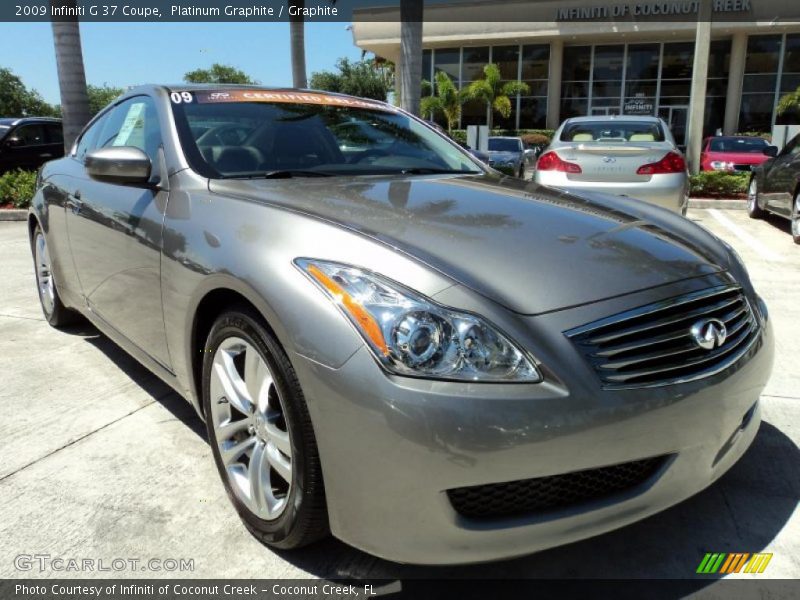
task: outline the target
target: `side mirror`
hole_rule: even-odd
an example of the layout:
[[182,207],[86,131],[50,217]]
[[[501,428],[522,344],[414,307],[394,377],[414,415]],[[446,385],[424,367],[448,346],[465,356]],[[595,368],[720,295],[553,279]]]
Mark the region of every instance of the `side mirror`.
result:
[[100,181],[123,184],[146,184],[150,179],[152,165],[149,157],[141,149],[134,147],[121,146],[96,149],[88,153],[85,158],[85,167],[89,176]]
[[527,157],[535,157],[536,155],[536,153],[534,149],[528,148],[524,150],[524,155]]
[[775,146],[766,146],[762,151],[764,155],[771,157],[775,157],[779,154],[779,149]]

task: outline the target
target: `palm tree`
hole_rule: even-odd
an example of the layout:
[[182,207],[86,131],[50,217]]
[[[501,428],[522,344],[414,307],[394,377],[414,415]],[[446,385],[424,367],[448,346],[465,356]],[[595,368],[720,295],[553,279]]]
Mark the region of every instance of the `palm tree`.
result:
[[[52,29],[57,65],[63,124],[63,134],[65,149],[69,151],[73,143],[91,117],[82,53],[78,17],[60,17],[52,21]],[[59,0],[52,3],[59,6],[68,5],[74,9],[77,0]]]
[[464,103],[464,97],[461,91],[458,90],[453,82],[445,72],[439,71],[435,75],[436,82],[435,91],[436,95],[428,96],[421,99],[421,114],[428,115],[443,114],[447,122],[449,133],[455,125],[457,125],[461,115],[462,104]]
[[422,40],[423,0],[401,0],[400,8],[401,24],[401,40],[399,73],[400,103],[401,108],[415,115],[420,115],[421,84],[422,76]]
[[786,113],[790,113],[794,111],[800,113],[800,86],[795,91],[786,93],[785,95],[780,98],[777,107],[777,114],[782,115]]
[[478,100],[484,102],[487,107],[487,123],[491,133],[493,126],[493,115],[495,111],[506,119],[511,113],[511,97],[515,97],[519,94],[529,94],[529,86],[523,82],[517,81],[510,81],[503,83],[499,68],[496,64],[490,63],[484,67],[485,78],[470,83],[465,90],[465,97],[469,100]]
[[[293,83],[294,88],[307,88],[307,83],[304,39],[304,18],[296,15],[302,11],[296,10],[292,11],[296,16],[290,16],[290,36],[291,56]],[[291,5],[301,10],[304,6],[304,0],[292,0]]]

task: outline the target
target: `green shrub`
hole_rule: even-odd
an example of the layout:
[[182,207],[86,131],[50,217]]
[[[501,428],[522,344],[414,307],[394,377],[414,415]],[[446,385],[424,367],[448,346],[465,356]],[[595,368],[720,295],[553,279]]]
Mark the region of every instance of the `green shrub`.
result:
[[750,177],[749,173],[733,173],[721,171],[705,171],[690,177],[690,194],[695,197],[738,197],[746,194],[749,185]]
[[467,138],[466,131],[464,130],[455,129],[450,132],[451,137],[456,141],[462,144],[466,144]]
[[0,176],[0,205],[6,204],[10,203],[14,208],[26,208],[29,206],[34,194],[35,188],[35,183],[37,175],[35,171],[25,171],[18,169],[17,170],[8,172]]
[[771,141],[772,136],[770,132],[747,131],[743,132],[740,132],[733,135],[739,136],[752,137],[760,137],[764,139],[768,142],[772,142]]

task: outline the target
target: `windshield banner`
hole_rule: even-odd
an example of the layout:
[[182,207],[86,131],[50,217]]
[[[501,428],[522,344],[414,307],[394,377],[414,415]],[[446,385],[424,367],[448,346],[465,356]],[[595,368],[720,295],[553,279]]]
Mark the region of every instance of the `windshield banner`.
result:
[[193,100],[200,104],[213,103],[248,102],[283,103],[308,104],[370,109],[396,113],[396,108],[390,105],[357,98],[330,94],[286,91],[252,90],[223,90],[217,91],[172,92],[171,97],[174,104],[189,103]]

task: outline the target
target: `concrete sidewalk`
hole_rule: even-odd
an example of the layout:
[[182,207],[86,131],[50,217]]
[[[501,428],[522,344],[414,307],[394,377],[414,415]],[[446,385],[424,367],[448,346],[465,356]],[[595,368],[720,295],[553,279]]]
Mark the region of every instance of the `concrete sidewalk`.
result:
[[[730,242],[746,260],[757,288],[769,304],[777,338],[777,365],[762,401],[764,421],[753,447],[721,481],[684,503],[644,521],[603,536],[511,561],[463,567],[433,568],[398,565],[372,557],[332,539],[293,553],[270,550],[256,541],[240,523],[220,484],[202,424],[188,404],[89,325],[59,333],[43,321],[37,301],[30,253],[24,223],[0,223],[0,353],[4,373],[0,396],[4,412],[0,425],[0,577],[246,577],[405,578],[413,577],[556,578],[692,578],[704,552],[774,552],[774,557],[762,577],[800,577],[800,452],[797,445],[800,438],[800,255],[780,222],[748,220],[744,212],[726,212],[728,219],[771,252],[785,257],[779,263],[768,259],[707,211],[691,210],[689,216]],[[81,559],[148,558],[194,559],[194,572],[137,571],[117,573],[19,571],[14,558],[22,553]],[[707,578],[697,580],[698,589],[711,583]]]

